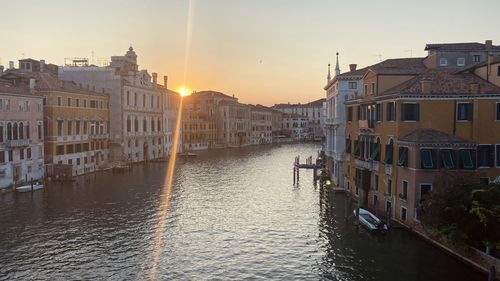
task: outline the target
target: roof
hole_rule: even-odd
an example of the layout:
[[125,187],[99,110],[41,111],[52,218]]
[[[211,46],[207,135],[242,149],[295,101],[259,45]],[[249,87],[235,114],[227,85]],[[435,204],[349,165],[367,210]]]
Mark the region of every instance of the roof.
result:
[[193,93],[191,96],[204,97],[211,96],[223,98],[227,98],[236,99],[234,96],[232,97],[228,95],[224,94],[220,92],[209,90],[205,91],[201,91]]
[[[444,43],[430,44],[426,44],[425,50],[435,50],[456,51],[482,51],[486,50],[486,45],[483,43],[473,42],[470,42],[466,43]],[[500,46],[496,46],[492,45],[492,50],[499,50],[500,52]]]
[[470,84],[479,84],[479,93],[486,93],[490,94],[493,93],[500,94],[500,88],[490,83],[471,73],[453,73],[453,70],[445,69],[427,69],[425,72],[409,80],[383,92],[379,95],[387,95],[403,93],[408,94],[422,94],[422,82],[427,81],[431,83],[431,90],[429,94],[470,94]]
[[15,94],[32,95],[31,94],[29,87],[23,85],[19,86],[17,86],[13,85],[10,81],[4,80],[0,80],[0,92],[2,93]]
[[322,98],[308,103],[302,104],[300,103],[296,104],[284,103],[276,104],[271,108],[284,108],[297,107],[301,107],[318,106],[322,106],[322,103],[326,101],[326,98]]
[[360,69],[356,69],[356,70],[343,73],[335,76],[334,78],[344,78],[350,76],[364,76],[366,72],[368,69],[368,67],[367,67]]
[[[75,82],[71,81],[60,80],[53,75],[47,72],[26,72],[22,70],[18,69],[8,70],[0,77],[6,80],[28,80],[32,78],[36,79],[35,90],[39,91],[48,90],[68,91],[68,92],[88,94],[101,94],[84,89],[80,88]],[[21,87],[28,86],[29,84],[25,83],[21,85]]]
[[315,106],[322,106],[325,101],[326,103],[326,98],[322,98],[317,100],[307,103],[309,104],[306,105]]
[[403,137],[398,139],[399,142],[405,142],[425,144],[441,143],[452,144],[475,144],[475,142],[464,139],[444,132],[429,128],[420,128],[415,130]]
[[425,58],[421,57],[416,58],[405,58],[389,59],[368,67],[367,68],[377,74],[388,75],[406,74],[410,75],[414,75],[419,74],[426,70],[426,68],[423,62]]

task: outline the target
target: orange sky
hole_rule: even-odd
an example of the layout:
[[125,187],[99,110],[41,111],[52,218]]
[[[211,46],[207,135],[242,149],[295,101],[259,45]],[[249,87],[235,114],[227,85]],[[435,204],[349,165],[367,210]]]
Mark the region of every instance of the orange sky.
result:
[[[499,44],[497,12],[500,8],[500,2],[492,0],[476,1],[396,1],[274,0],[239,1],[233,0],[156,0],[134,1],[128,0],[46,1],[29,0],[25,1],[9,1],[2,4],[0,31],[0,64],[7,65],[10,60],[16,61],[24,56],[62,65],[65,57],[87,57],[98,64],[113,55],[124,55],[131,42],[138,55],[140,67],[169,77],[170,88],[176,89],[182,85],[185,71],[187,86],[194,90],[215,90],[237,96],[241,102],[270,105],[281,102],[306,102],[324,97],[324,87],[328,62],[335,64],[335,52],[340,51],[341,70],[346,70],[349,63],[357,63],[361,67],[375,63],[381,59],[425,55],[424,48],[426,43],[493,40],[494,44]],[[191,3],[191,33],[187,32],[189,3]],[[190,34],[190,47],[186,48],[186,36]]]

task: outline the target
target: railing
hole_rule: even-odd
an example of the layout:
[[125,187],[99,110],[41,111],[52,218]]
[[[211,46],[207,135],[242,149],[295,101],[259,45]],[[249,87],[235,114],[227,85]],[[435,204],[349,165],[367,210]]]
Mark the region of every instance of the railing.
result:
[[355,163],[356,167],[361,168],[368,169],[366,170],[376,171],[379,169],[379,165],[378,161],[369,160],[355,159]]
[[19,140],[7,140],[6,145],[9,147],[22,147],[29,146],[31,142],[31,140],[29,139],[21,139]]
[[373,129],[375,126],[375,120],[358,120],[358,123],[359,129]]

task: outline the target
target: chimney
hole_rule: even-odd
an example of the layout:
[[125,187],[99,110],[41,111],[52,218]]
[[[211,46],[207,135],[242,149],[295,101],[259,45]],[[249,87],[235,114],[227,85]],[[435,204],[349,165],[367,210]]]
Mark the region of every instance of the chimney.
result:
[[4,68],[4,66],[2,65],[0,65],[0,75],[3,74]]
[[14,62],[13,61],[9,61],[9,69],[13,70],[14,68]]
[[158,74],[154,72],[152,74],[153,82],[153,86],[156,87],[157,83],[157,78]]
[[486,50],[491,50],[492,46],[492,40],[486,40],[485,43]]
[[475,94],[480,93],[480,85],[477,83],[471,83],[470,86],[470,93]]
[[350,71],[355,71],[357,67],[357,64],[349,64]]
[[166,90],[167,88],[168,80],[168,76],[167,76],[162,77],[164,78],[164,86]]
[[30,90],[34,90],[36,82],[35,78],[30,78],[29,81],[29,86]]
[[44,72],[45,66],[45,60],[40,60],[40,72]]
[[421,91],[424,95],[425,94],[431,93],[432,89],[432,81],[427,79],[423,79],[425,80],[421,80]]

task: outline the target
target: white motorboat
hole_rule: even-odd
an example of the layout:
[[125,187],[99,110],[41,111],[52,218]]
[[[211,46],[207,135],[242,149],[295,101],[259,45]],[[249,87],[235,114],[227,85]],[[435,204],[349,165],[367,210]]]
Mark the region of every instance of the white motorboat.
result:
[[29,192],[33,190],[33,191],[41,189],[45,188],[44,187],[43,185],[39,183],[35,183],[34,185],[33,183],[33,189],[31,185],[32,184],[17,187],[16,190],[16,191],[21,192]]
[[[385,223],[370,212],[369,211],[362,208],[359,208],[359,222],[363,225],[369,230],[372,231],[376,231],[385,232],[389,229]],[[354,211],[354,215],[356,216],[356,208]]]

